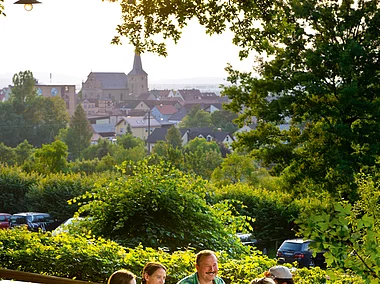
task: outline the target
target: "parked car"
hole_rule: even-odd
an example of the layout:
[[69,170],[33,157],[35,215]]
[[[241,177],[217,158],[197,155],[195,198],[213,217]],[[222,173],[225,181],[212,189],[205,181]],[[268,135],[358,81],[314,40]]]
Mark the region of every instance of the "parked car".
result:
[[55,220],[48,213],[28,212],[25,212],[21,213],[13,214],[10,218],[10,228],[12,228],[20,226],[27,226],[28,230],[33,231],[37,231],[40,229],[43,231],[50,231],[56,228],[57,225]]
[[277,251],[276,257],[279,264],[288,263],[298,262],[298,267],[311,267],[318,266],[325,269],[325,260],[324,255],[323,257],[324,252],[317,252],[315,256],[313,256],[313,252],[310,247],[310,245],[313,241],[312,240],[294,239],[288,239],[283,242]]
[[52,235],[54,236],[64,232],[67,233],[68,233],[71,226],[77,226],[80,221],[85,219],[82,217],[74,217],[68,219],[57,227],[57,228],[52,231]]
[[0,213],[0,229],[4,229],[9,228],[9,219],[11,215],[12,214],[4,213]]
[[236,235],[240,240],[243,245],[248,245],[255,246],[256,242],[257,244],[257,239],[255,239],[251,233],[237,233]]

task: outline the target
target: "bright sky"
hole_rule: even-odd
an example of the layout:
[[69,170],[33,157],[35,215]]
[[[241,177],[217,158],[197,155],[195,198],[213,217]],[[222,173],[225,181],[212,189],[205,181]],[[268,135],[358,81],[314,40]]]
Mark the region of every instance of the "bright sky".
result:
[[[124,45],[110,45],[111,40],[116,33],[115,27],[121,23],[121,9],[118,3],[103,2],[99,0],[41,0],[42,4],[34,5],[34,9],[30,12],[25,11],[23,5],[14,5],[15,0],[5,0],[5,9],[6,17],[0,17],[0,36],[1,40],[0,51],[0,77],[10,76],[21,71],[30,70],[34,73],[36,78],[44,83],[49,83],[49,73],[52,73],[53,80],[63,75],[77,82],[57,82],[55,83],[80,84],[79,80],[85,80],[90,72],[123,72],[127,73],[131,70],[133,61],[133,46],[123,39]],[[149,82],[166,81],[183,78],[208,77],[219,77],[226,78],[227,74],[224,69],[229,62],[237,69],[243,71],[250,71],[252,64],[251,59],[241,62],[238,57],[238,50],[232,43],[232,35],[228,33],[220,36],[210,36],[205,34],[201,26],[193,24],[184,31],[183,37],[177,45],[170,43],[168,50],[169,56],[165,58],[150,54],[142,54],[143,69],[149,74]]]

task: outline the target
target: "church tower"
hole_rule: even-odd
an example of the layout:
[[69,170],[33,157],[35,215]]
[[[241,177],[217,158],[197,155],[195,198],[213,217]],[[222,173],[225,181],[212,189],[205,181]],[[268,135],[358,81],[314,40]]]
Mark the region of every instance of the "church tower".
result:
[[133,98],[137,98],[140,94],[149,92],[148,91],[148,74],[143,70],[142,65],[140,54],[136,53],[135,54],[133,68],[127,75],[128,85],[129,92],[132,94]]

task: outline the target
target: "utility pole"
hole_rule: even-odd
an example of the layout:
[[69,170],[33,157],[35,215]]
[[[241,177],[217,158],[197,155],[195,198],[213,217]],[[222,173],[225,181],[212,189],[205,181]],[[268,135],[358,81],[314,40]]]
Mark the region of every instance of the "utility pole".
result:
[[148,151],[148,155],[150,155],[150,143],[148,139],[149,139],[150,133],[150,114],[151,110],[149,108],[148,113],[148,133],[147,137],[148,143],[147,141]]

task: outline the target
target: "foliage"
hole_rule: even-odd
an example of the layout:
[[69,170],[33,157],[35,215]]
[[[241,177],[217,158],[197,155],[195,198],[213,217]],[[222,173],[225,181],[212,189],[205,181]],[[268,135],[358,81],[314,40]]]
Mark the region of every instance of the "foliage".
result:
[[[269,137],[279,148],[267,143],[268,136],[244,134],[240,137],[239,146],[258,151],[260,155],[275,163],[280,153],[289,160],[284,163],[289,186],[300,185],[301,190],[304,181],[318,185],[335,194],[353,200],[357,197],[354,176],[361,168],[374,165],[379,152],[379,101],[376,95],[379,91],[378,75],[379,67],[379,30],[380,14],[378,1],[302,1],[280,2],[277,10],[275,6],[265,23],[250,36],[258,41],[255,47],[273,54],[273,60],[259,62],[259,78],[253,78],[248,74],[233,71],[229,69],[231,83],[241,83],[223,92],[233,101],[228,107],[235,111],[241,111],[245,107],[244,112],[239,119],[240,124],[248,120],[254,115],[259,119],[259,124],[280,123],[287,118],[291,117],[292,125],[289,131],[281,131]],[[285,144],[292,147],[285,147],[279,144]],[[267,33],[267,39],[262,38]],[[281,152],[281,148],[287,151]]]
[[191,109],[187,114],[182,120],[179,125],[179,128],[195,128],[210,127],[212,126],[211,121],[211,114],[205,111],[200,108],[200,105],[196,105],[191,108]]
[[[324,1],[314,0],[292,1],[239,1],[191,0],[183,2],[173,1],[155,1],[148,5],[146,1],[137,0],[131,1],[124,0],[121,5],[123,23],[117,27],[118,34],[112,42],[119,43],[121,36],[126,36],[139,52],[153,51],[166,56],[166,39],[173,39],[176,43],[180,38],[182,29],[194,18],[205,28],[208,34],[221,33],[228,29],[234,34],[233,43],[239,47],[242,59],[255,51],[254,73],[239,72],[227,66],[229,86],[223,92],[231,101],[227,108],[239,114],[238,126],[251,123],[253,116],[257,117],[259,125],[276,125],[290,118],[292,126],[289,131],[280,131],[268,137],[252,133],[241,134],[238,146],[250,150],[268,162],[277,163],[278,158],[284,156],[280,171],[285,169],[289,185],[300,191],[304,181],[318,185],[337,196],[347,197],[354,201],[357,196],[354,176],[363,168],[374,166],[380,152],[379,113],[379,60],[380,12],[378,0],[358,1]],[[268,144],[268,139],[274,142]]]
[[261,188],[254,188],[246,184],[238,183],[239,184],[229,185],[216,189],[211,197],[211,202],[214,203],[224,200],[230,200],[235,205],[235,209],[243,216],[249,216],[252,220],[251,225],[253,229],[253,233],[256,238],[264,242],[259,246],[273,246],[275,241],[280,242],[288,238],[293,238],[295,233],[294,231],[295,227],[294,221],[297,219],[301,209],[293,202],[293,197],[289,194],[283,193],[276,191],[271,191]]
[[263,178],[262,176],[268,176],[265,169],[259,169],[253,159],[245,155],[244,156],[240,155],[236,152],[233,153],[227,156],[220,165],[220,166],[216,168],[212,174],[212,182],[217,186],[240,183],[246,183],[250,185],[258,185]]
[[5,144],[1,142],[0,145],[0,163],[2,163],[12,166],[10,165],[14,165],[15,161],[15,156],[14,149],[11,147],[6,146]]
[[25,140],[25,135],[24,131],[27,129],[26,122],[24,119],[22,114],[17,114],[13,105],[10,101],[5,101],[7,102],[0,103],[0,115],[1,123],[0,140],[7,146],[12,147],[16,147],[21,141]]
[[10,167],[0,164],[0,207],[2,212],[7,212],[13,214],[19,212],[25,211],[27,204],[25,197],[30,188],[35,184],[38,177],[36,174],[27,174],[23,172],[18,168],[14,167]]
[[342,201],[334,204],[333,210],[327,210],[311,218],[304,216],[303,220],[299,220],[303,236],[314,239],[317,243],[317,247],[326,251],[325,256],[328,265],[346,270],[350,270],[366,279],[367,283],[378,283],[380,275],[379,262],[380,264],[380,251],[379,247],[380,237],[380,211],[379,207],[380,193],[379,182],[375,183],[370,176],[360,174],[357,179],[359,190],[359,199],[352,205],[346,201]]
[[[116,147],[112,153],[111,153],[115,160],[118,165],[125,161],[130,161],[137,162],[147,157],[145,145],[142,143],[140,143],[136,146],[131,148],[124,148],[120,146]],[[142,141],[141,139],[138,140]]]
[[97,143],[91,145],[83,150],[81,156],[82,158],[87,160],[91,160],[96,158],[100,160],[101,159],[112,151],[111,149],[116,147],[116,145],[115,145],[108,140],[106,139],[99,139]]
[[5,0],[0,0],[0,15],[2,15],[6,16],[4,12],[4,5],[2,4],[4,1]]
[[69,118],[66,110],[64,101],[60,98],[48,98],[37,95],[35,84],[36,80],[30,70],[13,75],[13,81],[14,87],[12,88],[9,102],[0,103],[0,116],[2,123],[2,130],[0,133],[0,141],[11,147],[15,147],[20,143],[26,140],[34,146],[39,147],[43,144],[51,143],[61,128],[65,128]]
[[[42,148],[35,150],[34,155],[32,161],[30,161],[28,166],[29,170],[33,170],[40,173],[45,174],[51,173],[64,172],[67,168],[67,161],[66,161],[68,154],[67,150],[67,146],[63,141],[57,140],[49,144],[42,145]],[[26,169],[26,166],[23,168]]]
[[62,221],[64,221],[74,215],[78,208],[78,204],[69,204],[68,201],[87,192],[91,192],[94,187],[95,181],[100,184],[102,180],[99,176],[96,179],[79,174],[50,174],[45,177],[38,180],[35,184],[31,186],[29,190],[26,194],[26,201],[28,210],[38,212],[48,212],[55,219]]
[[[94,234],[104,237],[109,238],[129,247],[133,247],[141,243],[145,246],[160,247],[166,247],[172,251],[190,246],[200,249],[204,248],[219,249],[229,247],[231,255],[243,249],[236,238],[231,237],[234,233],[217,218],[212,208],[207,205],[204,199],[206,182],[202,179],[186,175],[169,165],[162,163],[158,165],[148,165],[148,161],[143,161],[136,164],[126,164],[121,168],[123,175],[111,181],[108,186],[99,186],[90,194],[85,194],[82,198],[91,200],[81,205],[78,211],[94,218],[91,224]],[[73,200],[81,203],[81,198]]]
[[174,149],[173,146],[168,143],[164,141],[158,141],[154,146],[152,150],[151,157],[152,157],[151,161],[156,160],[159,164],[161,160],[162,161],[168,162],[173,166],[179,169],[184,169],[184,157],[183,153],[181,149],[177,148]]
[[222,109],[222,110],[212,112],[211,115],[211,121],[214,128],[216,130],[220,129],[221,131],[233,133],[238,130],[238,129],[237,125],[232,122],[238,117],[238,115],[228,110],[226,110]]
[[81,157],[82,153],[86,148],[90,146],[90,140],[92,136],[93,132],[92,128],[80,103],[76,108],[74,114],[71,118],[67,132],[63,140],[67,145],[69,149],[70,160],[74,160]]
[[168,130],[165,139],[168,144],[172,146],[173,149],[182,149],[182,142],[183,144],[181,133],[178,128],[173,125]]
[[[127,149],[134,148],[138,146],[145,146],[144,143],[144,141],[139,138],[133,136],[132,133],[127,132],[126,134],[119,136],[117,136],[117,144],[123,146],[124,149]],[[131,126],[129,125],[128,125],[129,127]]]
[[74,173],[81,173],[90,174],[96,172],[96,168],[99,162],[99,159],[85,160],[83,159],[81,160],[78,159],[74,161],[70,161],[68,164],[68,171]]
[[96,167],[96,172],[114,171],[116,171],[116,161],[114,157],[113,157],[109,154],[108,154],[102,158],[99,162]]
[[2,268],[12,269],[36,273],[45,273],[50,275],[70,278],[74,278],[78,280],[90,280],[104,283],[107,277],[112,274],[114,267],[118,266],[126,253],[124,249],[112,242],[98,238],[94,239],[78,236],[72,237],[63,233],[53,237],[48,233],[32,233],[22,229],[16,229],[12,230],[0,230],[0,243],[3,248],[0,254]]
[[[140,246],[126,249],[113,242],[98,238],[79,236],[72,236],[64,233],[53,237],[48,233],[34,233],[23,230],[18,229],[14,230],[0,230],[0,244],[3,249],[0,252],[0,258],[3,268],[70,278],[101,283],[105,283],[108,277],[115,271],[119,269],[127,269],[140,276],[144,265],[150,261],[160,262],[168,268],[166,284],[174,284],[184,277],[194,272],[195,251],[191,249],[170,253]],[[236,258],[231,258],[226,252],[217,252],[219,259],[219,274],[227,283],[248,284],[252,279],[262,276],[265,271],[275,264],[274,260],[260,254],[256,250]],[[336,275],[338,280],[326,280],[325,271],[318,268],[308,269],[303,268],[293,272],[296,283],[335,284],[361,284],[365,282],[350,274],[339,274],[335,271],[328,271],[331,275]]]
[[14,75],[12,80],[13,84],[13,87],[11,91],[10,100],[14,106],[17,114],[23,114],[26,109],[26,106],[31,102],[37,98],[37,92],[35,88],[36,80],[33,76],[32,72],[28,70],[22,71]]
[[183,149],[184,153],[184,166],[186,171],[192,173],[199,175],[206,179],[210,179],[212,172],[222,163],[223,159],[221,155],[219,147],[217,143],[213,141],[207,143],[206,139],[197,137],[185,145]]
[[9,147],[7,146],[2,142],[0,142],[0,163],[4,163],[10,166],[17,165],[21,165],[33,154],[34,150],[33,145],[29,144],[27,140],[24,140],[24,141],[19,144],[18,144],[16,148]]
[[17,146],[14,150],[16,156],[15,158],[16,164],[20,166],[24,164],[24,163],[34,152],[34,147],[30,144],[29,144],[27,140],[24,140],[24,141],[17,145]]

